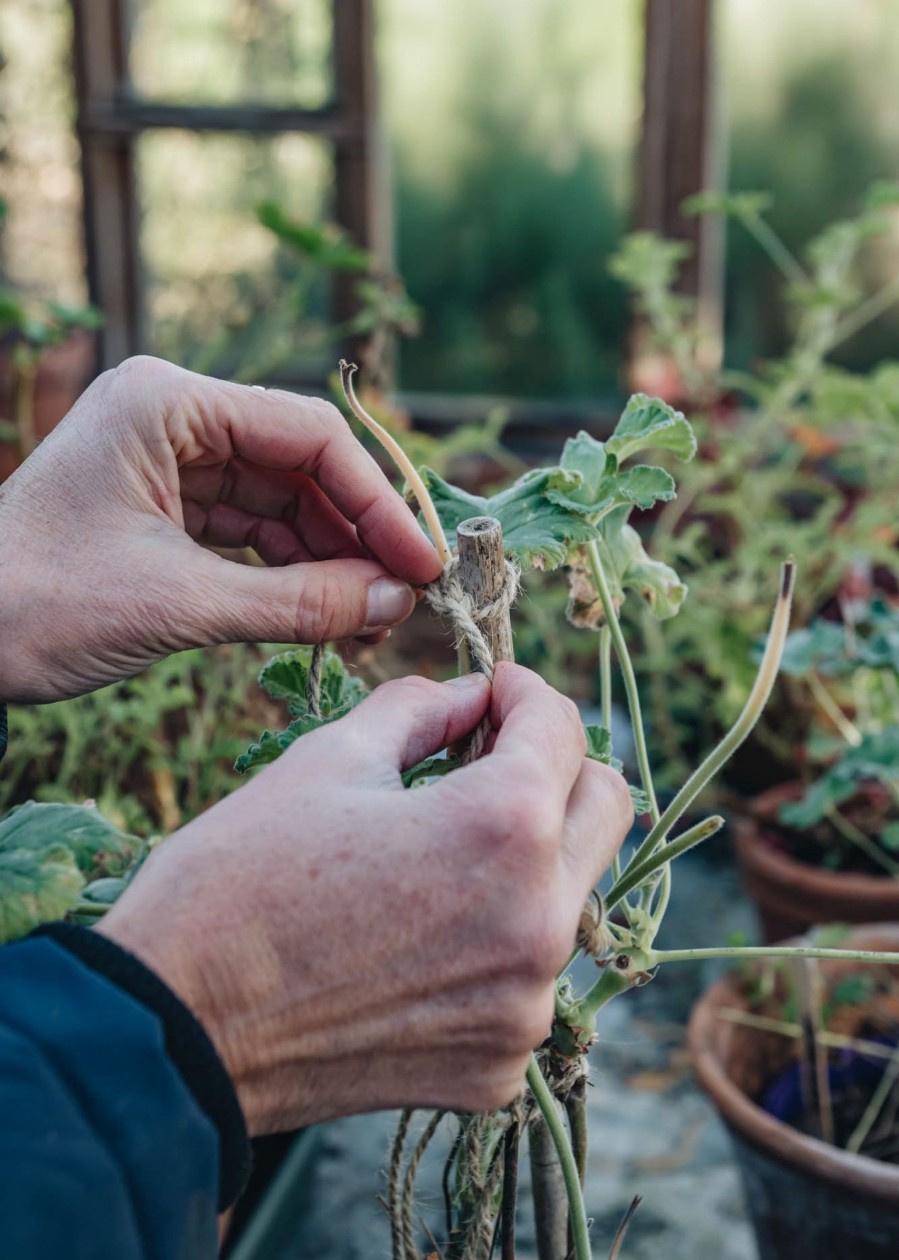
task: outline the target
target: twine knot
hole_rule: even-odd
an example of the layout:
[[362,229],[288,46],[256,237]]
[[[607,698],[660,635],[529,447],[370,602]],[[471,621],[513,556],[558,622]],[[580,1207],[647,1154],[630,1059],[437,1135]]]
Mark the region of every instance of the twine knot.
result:
[[459,560],[457,555],[448,562],[442,575],[426,588],[426,598],[434,611],[451,619],[457,638],[457,645],[464,640],[468,645],[473,659],[483,674],[492,682],[494,671],[494,662],[490,644],[481,627],[491,619],[510,610],[519,592],[521,569],[513,559],[505,558],[505,578],[502,588],[494,598],[478,606],[463,588],[459,576]]

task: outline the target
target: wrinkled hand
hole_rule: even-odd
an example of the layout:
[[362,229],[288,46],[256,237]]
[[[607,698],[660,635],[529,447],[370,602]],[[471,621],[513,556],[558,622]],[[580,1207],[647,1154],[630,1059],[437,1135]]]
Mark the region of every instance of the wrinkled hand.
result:
[[[0,699],[36,702],[75,695],[138,672],[169,653],[214,642],[267,640],[308,643],[370,634],[405,619],[415,605],[411,584],[422,584],[440,575],[440,560],[410,512],[331,404],[278,391],[262,391],[202,377],[157,360],[139,357],[98,378],[62,423],[0,490]],[[254,548],[270,569],[236,564],[197,544]]]
[[[528,1054],[551,1030],[555,977],[571,952],[584,899],[618,847],[633,817],[628,791],[617,773],[585,759],[584,733],[574,705],[521,667],[501,664],[492,691],[479,675],[441,685],[413,678],[386,684],[341,721],[307,736],[245,786],[162,844],[99,929],[141,957],[194,1009],[216,1044],[235,1082],[252,1133],[268,1132],[373,1109],[414,1105],[476,1110],[506,1104],[521,1087]],[[496,736],[491,754],[430,786],[404,791],[400,772],[469,732],[489,706]]]

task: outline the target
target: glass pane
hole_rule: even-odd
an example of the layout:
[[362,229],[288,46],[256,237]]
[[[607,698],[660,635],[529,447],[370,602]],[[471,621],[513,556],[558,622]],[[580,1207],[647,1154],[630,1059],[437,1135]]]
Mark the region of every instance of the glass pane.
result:
[[[836,219],[857,213],[867,188],[875,181],[897,178],[896,148],[899,137],[899,95],[891,88],[899,79],[899,20],[892,0],[787,0],[727,0],[721,9],[722,60],[721,73],[729,155],[729,184],[732,189],[768,191],[775,199],[767,219],[798,258],[814,235]],[[782,352],[791,334],[784,316],[782,277],[738,223],[728,228],[727,273],[727,362],[742,367],[756,356],[771,357]],[[894,310],[844,346],[837,357],[847,366],[863,369],[885,357],[895,357],[899,334],[899,318]],[[865,245],[861,273],[854,280],[871,291],[899,270],[899,231]]]
[[86,301],[81,221],[81,188],[78,146],[73,127],[74,107],[70,62],[71,12],[67,0],[4,0],[0,82],[0,181],[7,212],[0,234],[0,280],[31,298],[54,299],[78,306]]
[[332,358],[323,336],[330,297],[315,273],[258,221],[257,207],[273,201],[289,219],[319,223],[330,214],[333,161],[329,145],[305,135],[285,134],[266,138],[173,131],[145,132],[138,141],[138,191],[142,216],[141,247],[148,284],[148,339],[153,352],[199,371],[251,380],[282,373],[301,377]]
[[332,35],[330,0],[188,0],[130,0],[132,27],[130,70],[135,90],[142,96],[171,103],[192,104],[254,103],[317,109],[327,104],[332,96],[331,40]]
[[488,5],[479,0],[383,0],[380,9],[381,90],[393,153],[398,268],[423,312],[423,333],[402,347],[399,378],[404,389],[594,399],[616,392],[626,305],[622,288],[608,275],[607,260],[626,224],[640,111],[642,3],[597,4],[594,0],[504,0]]

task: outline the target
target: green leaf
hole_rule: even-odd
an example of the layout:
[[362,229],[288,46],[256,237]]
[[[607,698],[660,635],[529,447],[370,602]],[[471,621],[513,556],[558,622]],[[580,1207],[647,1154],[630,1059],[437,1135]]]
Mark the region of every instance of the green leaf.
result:
[[608,765],[620,771],[622,767],[621,761],[612,755],[612,742],[611,733],[607,728],[594,724],[585,724],[584,729],[587,742],[586,758]]
[[77,903],[84,879],[69,848],[63,842],[39,848],[0,848],[0,944],[9,942],[25,935],[41,924],[63,918]]
[[[259,682],[274,700],[286,700],[291,713],[295,716],[308,714],[307,690],[313,652],[312,648],[300,648],[277,655],[264,666],[259,676]],[[326,722],[342,715],[364,699],[368,692],[364,683],[349,672],[340,657],[328,649],[323,656],[320,699],[322,717]]]
[[684,415],[663,401],[643,394],[638,394],[631,397],[612,435],[605,444],[606,451],[616,456],[619,465],[642,449],[668,449],[680,460],[690,460],[696,454],[697,444],[693,429]]
[[331,719],[320,719],[308,714],[292,720],[285,730],[275,732],[267,730],[263,732],[258,742],[253,744],[235,760],[235,768],[238,773],[245,774],[251,770],[270,763],[275,760],[300,737],[327,724]]
[[879,839],[884,848],[893,853],[899,852],[899,821],[890,821],[881,829]]
[[564,471],[579,475],[580,484],[565,490],[547,489],[546,496],[551,502],[595,522],[622,504],[630,504],[646,509],[659,500],[671,500],[675,494],[675,480],[663,469],[640,465],[620,473],[617,458],[608,452],[606,446],[583,431],[565,443],[560,466]]
[[798,828],[808,828],[827,816],[830,809],[851,798],[864,781],[895,782],[899,779],[899,724],[863,737],[859,744],[850,748],[817,780],[808,788],[800,801],[785,804],[780,811],[781,821]]
[[438,777],[442,777],[458,769],[462,763],[457,756],[438,755],[426,759],[403,773],[402,777],[404,786],[408,788],[414,787]]
[[340,657],[332,651],[326,651],[323,658],[320,697],[321,717],[313,716],[308,710],[307,687],[313,652],[312,648],[300,648],[278,654],[264,666],[258,679],[273,699],[286,701],[293,719],[283,731],[264,731],[259,740],[235,761],[235,769],[242,774],[273,761],[288,747],[304,735],[342,717],[364,699],[369,692],[362,681],[350,674]]
[[140,855],[144,846],[142,840],[122,832],[110,822],[93,806],[53,803],[38,803],[31,801],[15,808],[0,822],[0,851],[26,850],[36,853],[62,843],[71,854],[79,870],[90,879],[122,875]]
[[446,482],[432,470],[426,467],[420,470],[444,527],[451,535],[461,522],[471,517],[488,515],[499,519],[502,525],[505,551],[519,558],[523,564],[552,569],[563,563],[572,545],[596,537],[596,529],[577,511],[552,501],[550,494],[567,494],[581,485],[581,476],[558,467],[529,471],[501,492],[489,498],[468,493]]
[[632,591],[642,598],[657,619],[664,620],[678,613],[688,588],[668,565],[650,558],[637,531],[625,521],[628,509],[619,509],[601,523],[600,527],[605,545],[605,553],[609,562],[607,566],[613,597],[621,604],[627,591]]
[[682,203],[682,211],[688,215],[698,215],[706,213],[715,213],[732,216],[740,219],[755,218],[767,212],[773,204],[773,197],[767,192],[752,191],[724,193],[709,190],[700,192],[686,198]]
[[640,816],[651,812],[651,807],[649,799],[646,793],[641,789],[628,784],[628,788],[635,814]]

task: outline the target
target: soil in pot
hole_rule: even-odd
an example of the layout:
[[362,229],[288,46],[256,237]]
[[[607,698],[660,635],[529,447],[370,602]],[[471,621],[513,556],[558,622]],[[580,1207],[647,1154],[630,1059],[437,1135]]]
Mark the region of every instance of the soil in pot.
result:
[[[827,1069],[833,1100],[831,1111],[837,1141],[855,1135],[863,1153],[856,1154],[803,1132],[820,1124],[821,1107],[804,1104],[799,1083],[799,1038],[748,1027],[742,1021],[762,1018],[799,1027],[784,1004],[786,993],[780,981],[759,1006],[759,978],[735,973],[714,985],[695,1007],[688,1037],[696,1076],[722,1116],[733,1140],[762,1260],[895,1260],[899,1253],[899,1075],[896,1048],[899,1037],[899,974],[895,968],[827,963],[820,966],[827,987],[823,1008],[828,1037],[849,1038],[854,1044],[828,1052]],[[862,948],[899,949],[899,927],[884,925],[855,931],[847,942]],[[797,1124],[785,1124],[782,1114],[790,1114]]]
[[[854,868],[835,870],[814,861],[824,850],[823,837],[789,831],[779,823],[780,806],[801,796],[801,784],[783,784],[754,799],[748,812],[736,819],[734,827],[735,851],[745,889],[757,907],[765,939],[768,943],[800,933],[817,924],[899,922],[899,880],[853,854]],[[876,810],[877,802],[864,798],[859,806],[864,811]]]

